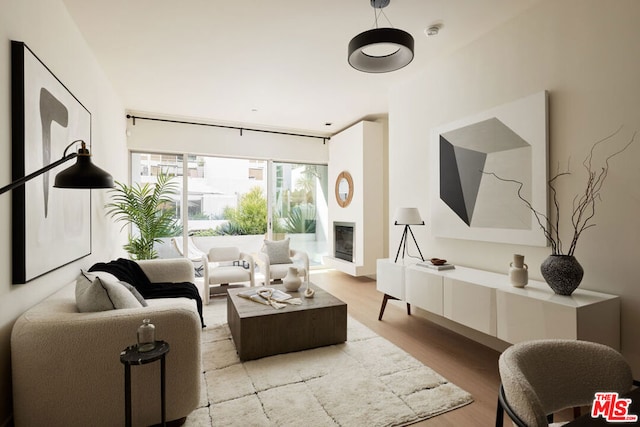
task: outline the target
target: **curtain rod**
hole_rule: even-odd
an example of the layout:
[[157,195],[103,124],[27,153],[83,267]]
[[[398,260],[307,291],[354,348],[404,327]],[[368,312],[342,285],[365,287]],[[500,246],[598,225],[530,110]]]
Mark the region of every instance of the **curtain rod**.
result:
[[317,136],[311,135],[274,131],[234,126],[192,122],[176,120],[144,117],[127,114],[126,117],[133,120],[133,125],[135,126],[135,119],[144,120],[155,121],[172,123],[205,126],[239,130],[242,137],[243,131],[248,131],[259,132],[282,135],[321,139],[323,140],[323,144],[326,144],[326,141],[332,139],[329,137]]

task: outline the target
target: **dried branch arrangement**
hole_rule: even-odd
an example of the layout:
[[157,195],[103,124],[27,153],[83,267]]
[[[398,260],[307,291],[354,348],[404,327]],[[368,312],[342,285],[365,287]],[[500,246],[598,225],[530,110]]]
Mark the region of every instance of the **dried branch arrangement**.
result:
[[[612,134],[596,142],[582,164],[587,173],[587,177],[585,190],[574,197],[573,202],[571,220],[573,231],[572,240],[566,255],[573,256],[579,239],[583,231],[596,225],[593,221],[596,211],[596,202],[601,200],[601,191],[609,171],[609,161],[624,151],[634,142],[637,131],[633,133],[631,139],[620,149],[605,157],[602,166],[598,167],[594,166],[594,152],[599,145],[607,143],[619,133],[622,128],[621,126]],[[547,183],[551,193],[553,206],[555,210],[555,223],[546,214],[538,211],[533,206],[521,193],[524,184],[516,180],[503,178],[492,172],[481,171],[485,174],[491,175],[501,181],[514,183],[518,185],[517,195],[534,214],[539,225],[552,248],[552,255],[565,255],[562,240],[560,236],[560,205],[555,184],[559,178],[571,174],[567,167],[567,171],[557,172]]]

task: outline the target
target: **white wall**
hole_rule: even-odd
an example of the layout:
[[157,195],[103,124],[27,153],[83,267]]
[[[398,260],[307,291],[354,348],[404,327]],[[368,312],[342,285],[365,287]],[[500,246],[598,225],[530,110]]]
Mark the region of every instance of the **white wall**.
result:
[[[429,230],[429,179],[430,133],[432,128],[546,89],[550,96],[550,161],[551,171],[571,158],[573,174],[560,186],[561,208],[563,212],[570,211],[574,194],[584,191],[585,176],[580,165],[594,142],[610,134],[620,126],[624,126],[616,142],[623,145],[640,126],[640,2],[633,0],[604,1],[598,0],[550,0],[542,2],[466,47],[435,61],[415,79],[394,88],[391,94],[389,136],[389,211],[391,215],[398,206],[418,206],[428,225],[413,229],[425,257],[445,258],[456,264],[506,273],[513,253],[523,253],[530,268],[530,277],[542,280],[539,266],[551,249],[431,237]],[[637,378],[640,374],[640,337],[636,329],[640,321],[640,295],[637,270],[640,236],[640,136],[622,156],[614,158],[595,217],[596,227],[585,231],[579,241],[576,256],[586,270],[581,288],[620,295],[622,299],[622,352],[632,365]],[[400,240],[400,230],[390,226],[390,247]],[[563,235],[567,246],[571,237]]]
[[[23,41],[32,50],[83,104],[92,113],[92,153],[94,162],[120,180],[126,179],[126,171],[125,110],[60,0],[2,0],[0,7],[0,62],[2,69],[0,80],[2,99],[0,103],[0,185],[8,184],[11,179],[11,163],[10,40]],[[87,268],[96,262],[122,255],[119,228],[109,219],[105,218],[103,206],[106,199],[105,190],[92,190],[92,228],[93,254],[26,284],[11,285],[11,197],[8,193],[0,196],[0,261],[0,426],[11,416],[10,334],[13,323],[21,313],[75,278],[81,268]]]
[[[385,233],[383,208],[384,204],[385,175],[382,171],[384,163],[384,122],[362,121],[335,135],[330,142],[330,161],[328,169],[329,183],[329,256],[326,260],[337,268],[354,275],[375,275],[376,267],[376,259],[384,257],[385,251]],[[333,244],[333,222],[355,222],[354,249],[354,263],[350,265],[338,260],[331,260],[334,251]],[[338,175],[345,170],[353,177],[353,198],[348,206],[340,207],[335,198],[335,186]]]

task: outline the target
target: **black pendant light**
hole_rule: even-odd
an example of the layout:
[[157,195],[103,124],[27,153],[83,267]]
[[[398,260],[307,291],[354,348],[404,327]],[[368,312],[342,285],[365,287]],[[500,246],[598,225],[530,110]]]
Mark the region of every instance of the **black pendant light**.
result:
[[[348,62],[354,68],[360,71],[372,73],[382,73],[394,71],[404,67],[412,61],[414,56],[414,39],[410,34],[402,30],[393,28],[377,28],[377,19],[383,8],[389,5],[390,0],[370,0],[372,7],[380,11],[376,12],[376,28],[360,33],[351,40],[348,46]],[[385,52],[373,53],[379,47],[385,47]]]

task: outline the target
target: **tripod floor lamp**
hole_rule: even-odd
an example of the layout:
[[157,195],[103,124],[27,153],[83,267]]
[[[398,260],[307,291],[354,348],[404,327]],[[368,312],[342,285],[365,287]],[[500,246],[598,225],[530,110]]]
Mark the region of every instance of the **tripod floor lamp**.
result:
[[408,255],[407,246],[408,235],[410,234],[420,255],[420,257],[424,262],[424,258],[417,243],[416,239],[409,225],[424,225],[424,223],[417,208],[398,208],[396,212],[394,225],[404,225],[404,228],[399,247],[396,255],[395,262],[397,262],[401,251],[402,251],[402,260],[407,253]]

